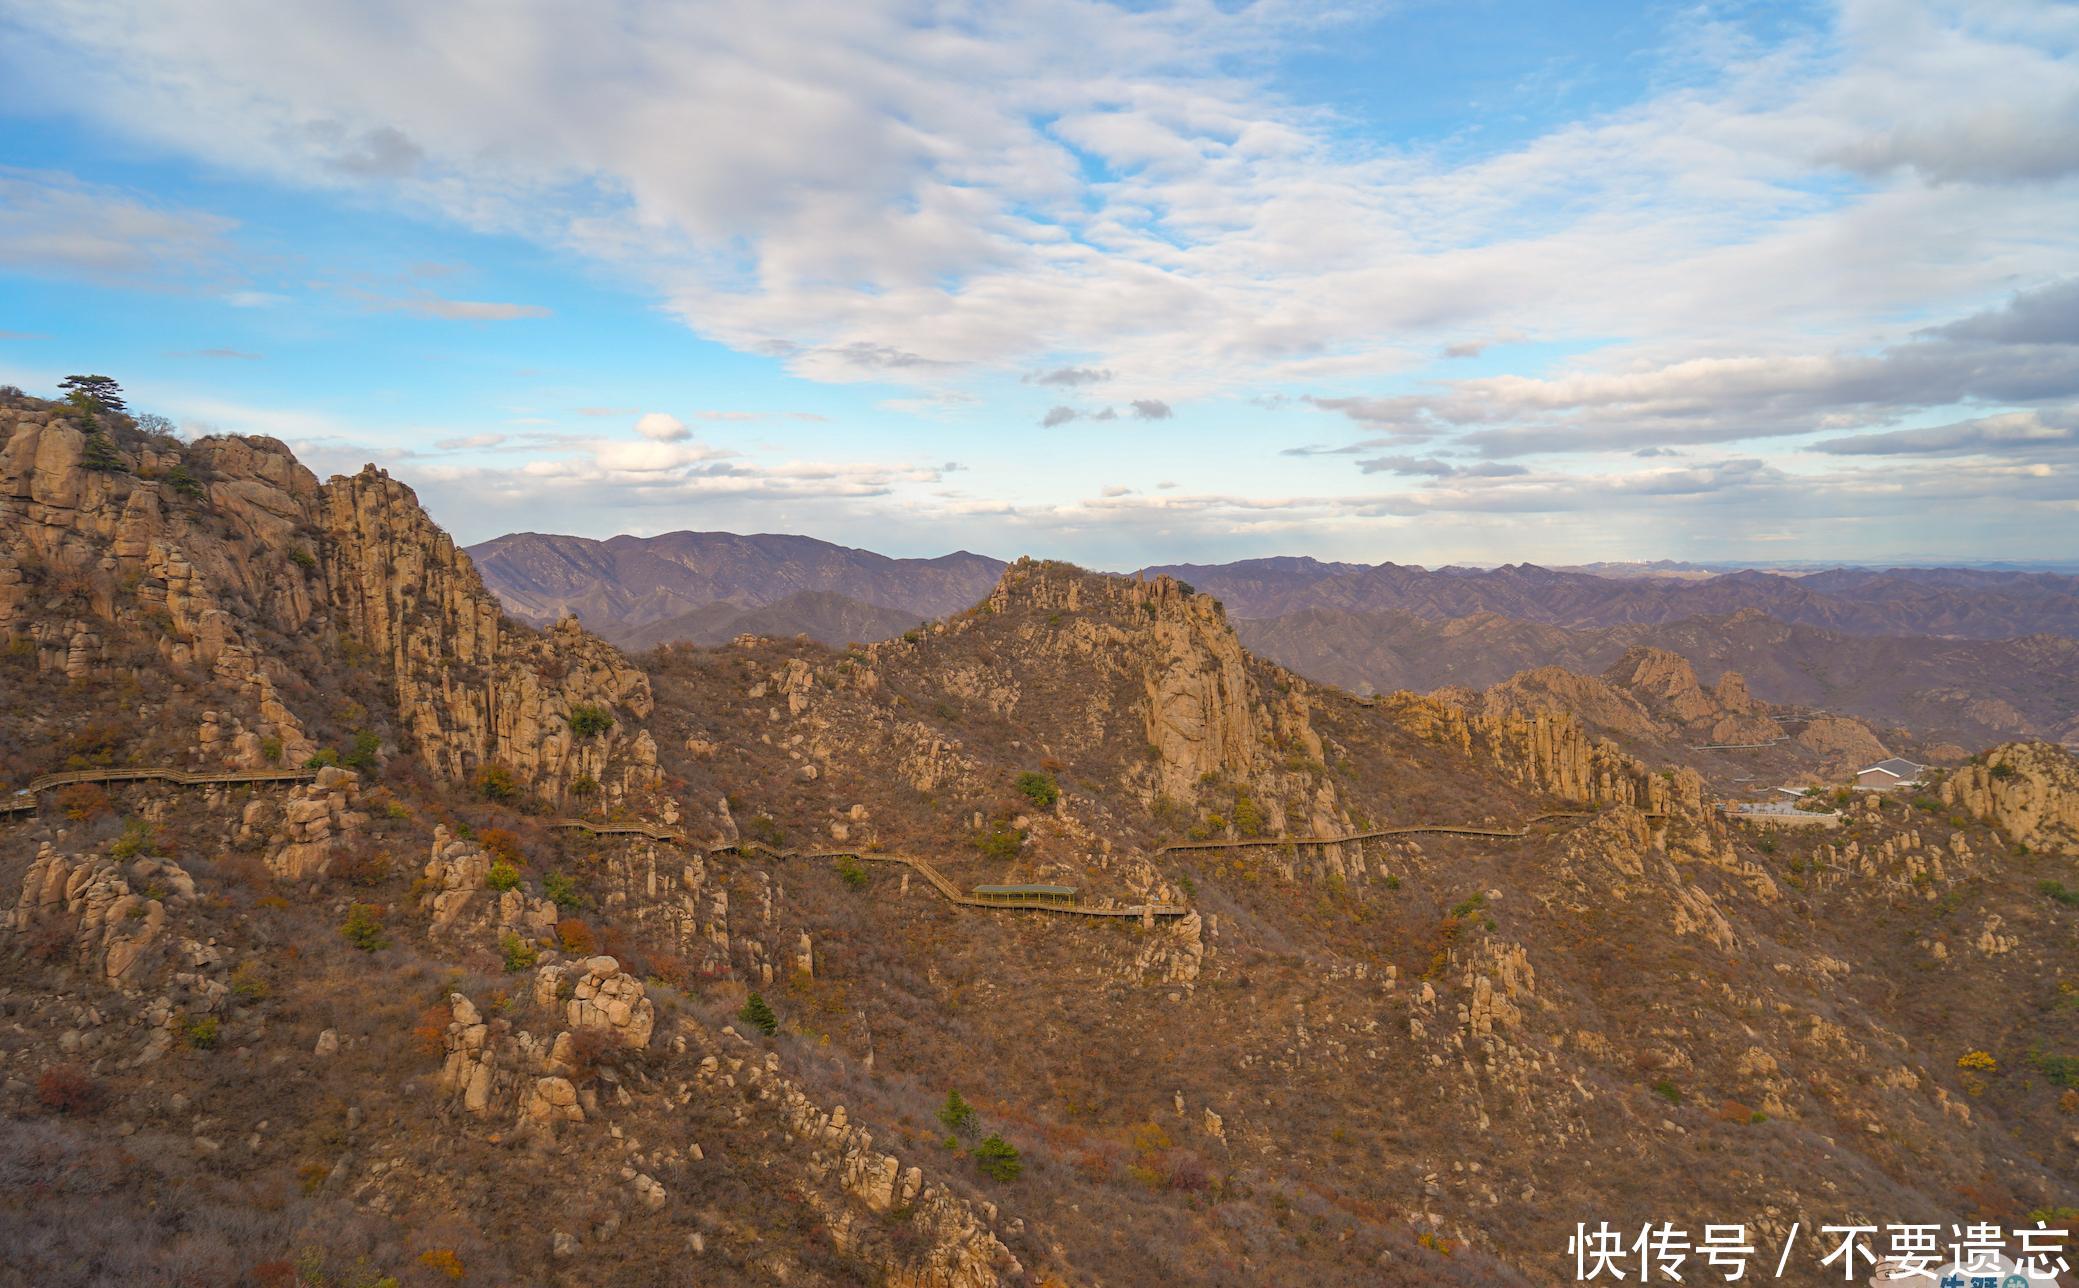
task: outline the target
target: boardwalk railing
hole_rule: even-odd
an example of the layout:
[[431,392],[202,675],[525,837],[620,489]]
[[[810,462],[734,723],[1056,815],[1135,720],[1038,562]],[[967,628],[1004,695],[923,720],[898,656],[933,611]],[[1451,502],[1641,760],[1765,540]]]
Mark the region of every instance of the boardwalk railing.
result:
[[[1176,918],[1192,911],[1187,905],[1155,902],[1131,905],[1093,904],[1066,905],[1051,901],[998,896],[978,897],[958,887],[928,860],[899,853],[840,849],[818,850],[780,850],[752,840],[710,847],[690,847],[709,855],[733,853],[745,856],[762,855],[775,860],[835,860],[845,858],[870,862],[900,864],[918,873],[943,897],[957,906],[1000,909],[1044,911],[1090,917],[1121,918]],[[550,826],[581,830],[598,835],[637,835],[678,845],[690,845],[684,834],[653,825],[598,823],[574,819],[553,820]]]
[[[1530,835],[1533,826],[1547,821],[1591,817],[1595,810],[1563,810],[1543,813],[1530,817],[1520,829],[1510,829],[1451,824],[1414,824],[1338,835],[1278,836],[1254,838],[1173,842],[1157,848],[1156,853],[1241,848],[1342,844],[1405,835],[1447,835],[1509,840],[1522,839]],[[1644,818],[1665,819],[1664,811],[1644,811]]]
[[290,770],[203,772],[186,771],[175,767],[132,767],[128,768],[101,768],[48,773],[32,779],[27,787],[0,801],[0,814],[32,811],[37,808],[36,794],[74,784],[101,784],[142,781],[161,781],[190,786],[312,781],[317,777],[317,770]]
[[1279,836],[1225,840],[1184,841],[1170,843],[1159,848],[1156,853],[1217,849],[1339,844],[1406,835],[1457,835],[1496,839],[1521,839],[1529,835],[1532,826],[1543,821],[1591,816],[1592,811],[1554,811],[1534,816],[1519,830],[1451,824],[1415,824],[1339,835]]

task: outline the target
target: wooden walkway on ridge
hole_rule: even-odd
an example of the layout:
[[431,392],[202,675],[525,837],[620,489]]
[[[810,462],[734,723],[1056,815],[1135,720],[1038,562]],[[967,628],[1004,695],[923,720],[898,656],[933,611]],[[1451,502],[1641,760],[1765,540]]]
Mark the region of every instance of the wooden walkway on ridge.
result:
[[141,781],[163,781],[186,786],[229,785],[259,783],[312,781],[319,771],[309,769],[291,770],[209,772],[186,771],[175,767],[92,769],[54,772],[35,777],[27,786],[0,800],[0,814],[31,812],[37,808],[36,794],[65,786],[79,784],[102,784]]
[[574,819],[553,820],[552,827],[577,829],[598,835],[635,835],[697,849],[708,855],[731,853],[747,856],[758,853],[776,860],[834,860],[846,858],[862,861],[899,864],[917,872],[942,896],[957,906],[999,909],[1045,911],[1090,917],[1147,919],[1184,917],[1192,910],[1186,905],[1168,903],[1071,905],[1005,896],[978,896],[960,889],[928,860],[904,854],[843,849],[813,850],[781,850],[753,841],[706,847],[691,847],[685,834],[654,825],[598,823]]

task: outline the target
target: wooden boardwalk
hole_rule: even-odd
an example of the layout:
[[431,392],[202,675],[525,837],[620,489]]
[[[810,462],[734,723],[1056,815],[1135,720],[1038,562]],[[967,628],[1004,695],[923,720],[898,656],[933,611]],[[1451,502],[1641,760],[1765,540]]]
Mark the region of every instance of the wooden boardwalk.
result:
[[696,849],[707,855],[732,853],[744,856],[761,855],[776,860],[835,860],[849,858],[859,861],[898,864],[917,872],[943,897],[957,906],[996,909],[1043,911],[1088,917],[1146,919],[1167,919],[1185,916],[1192,910],[1186,905],[1166,903],[1069,905],[1032,899],[977,896],[958,887],[928,860],[904,854],[846,849],[808,850],[780,850],[752,840],[710,847],[692,847],[684,834],[653,825],[598,823],[574,819],[554,820],[549,826],[581,830],[598,835],[634,835]]
[[1342,844],[1405,835],[1452,835],[1507,840],[1522,839],[1530,834],[1532,825],[1545,821],[1589,816],[1593,811],[1554,811],[1534,816],[1521,829],[1506,829],[1455,824],[1415,824],[1337,835],[1279,836],[1225,840],[1184,841],[1170,843],[1159,848],[1155,853],[1241,848]]
[[144,781],[162,781],[187,786],[230,785],[260,783],[312,781],[317,777],[317,770],[284,770],[216,772],[192,772],[173,767],[133,767],[62,771],[41,775],[31,780],[27,788],[18,790],[0,802],[0,814],[32,812],[38,807],[36,796],[42,792],[74,784],[101,784]]

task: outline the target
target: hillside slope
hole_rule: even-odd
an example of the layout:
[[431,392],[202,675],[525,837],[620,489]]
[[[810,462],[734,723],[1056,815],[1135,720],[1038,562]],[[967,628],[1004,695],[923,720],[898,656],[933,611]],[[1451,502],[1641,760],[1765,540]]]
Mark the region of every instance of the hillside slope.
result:
[[[8,409],[0,658],[16,701],[0,710],[7,775],[154,763],[233,767],[278,739],[346,753],[294,784],[70,783],[0,817],[0,1001],[0,1236],[25,1282],[544,1284],[1543,1284],[1568,1278],[1574,1222],[1747,1222],[1759,1243],[1866,1214],[2011,1221],[2067,1203],[2079,1176],[2073,944],[2079,773],[2055,747],[1998,748],[1922,801],[1868,799],[1836,829],[1767,834],[1726,822],[1691,769],[1636,757],[1563,711],[1469,706],[1399,692],[1366,704],[1247,653],[1217,602],[1168,578],[1126,579],[1020,560],[972,608],[906,636],[841,652],[796,639],[659,649],[640,671],[571,624],[540,635],[506,623],[406,489],[373,471],[319,484],[265,440],[147,443],[122,423],[86,431],[40,404]],[[1691,683],[1644,658],[1616,681],[1657,722],[1695,706]],[[1082,911],[1016,911],[948,898],[1001,882],[1070,886]],[[1686,719],[1731,715],[1739,693],[1721,684]],[[1802,1252],[1788,1282],[1828,1276]]]

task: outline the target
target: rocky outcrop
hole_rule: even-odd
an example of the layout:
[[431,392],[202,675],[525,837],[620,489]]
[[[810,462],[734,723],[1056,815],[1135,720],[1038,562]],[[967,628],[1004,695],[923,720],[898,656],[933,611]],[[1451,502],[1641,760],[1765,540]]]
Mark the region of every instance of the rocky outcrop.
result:
[[[1015,649],[1027,664],[1051,659],[1086,669],[1075,695],[1093,729],[1115,734],[1137,725],[1148,772],[1147,795],[1182,802],[1194,801],[1205,783],[1217,782],[1254,791],[1272,830],[1283,831],[1288,811],[1324,830],[1344,821],[1333,786],[1284,769],[1286,761],[1321,762],[1323,745],[1311,723],[1305,682],[1258,665],[1244,652],[1218,601],[1168,576],[1133,579],[1089,573],[1065,564],[1021,559],[1007,568],[979,617],[957,624],[962,630],[994,614],[1017,617]],[[963,686],[1007,715],[1028,699],[1021,689],[1040,666],[991,670]]]
[[328,689],[333,668],[372,656],[392,686],[404,744],[437,774],[459,781],[498,765],[516,789],[558,799],[575,781],[592,780],[608,797],[654,781],[655,747],[639,724],[652,710],[647,678],[570,619],[543,633],[506,622],[467,558],[423,512],[410,489],[372,468],[321,485],[278,440],[254,437],[205,438],[189,444],[139,433],[124,418],[104,414],[93,433],[70,408],[35,403],[0,407],[0,638],[33,659],[37,669],[75,680],[133,679],[163,685],[169,667],[202,675],[221,698],[197,735],[215,761],[239,766],[300,763],[316,751],[293,694]]
[[1942,800],[1998,827],[2013,841],[2041,851],[2079,857],[2079,762],[2069,753],[2048,743],[2011,743],[1988,750],[1981,762],[1955,769],[1941,785]]
[[430,854],[422,873],[424,891],[421,902],[431,913],[430,932],[437,934],[453,927],[469,908],[478,893],[484,890],[492,861],[490,855],[477,843],[456,839],[444,825],[436,825]]
[[1131,977],[1149,983],[1172,983],[1190,985],[1198,979],[1206,953],[1201,916],[1195,912],[1167,921],[1153,929],[1140,949],[1130,973]]
[[642,981],[622,971],[619,962],[611,956],[596,956],[583,962],[584,973],[576,982],[574,994],[566,1005],[567,1022],[572,1030],[596,1028],[609,1032],[620,1046],[636,1049],[647,1048],[654,1026],[654,1009]]
[[1651,813],[1678,812],[1705,817],[1702,779],[1686,768],[1659,775],[1606,739],[1592,738],[1575,717],[1555,712],[1526,713],[1509,706],[1472,713],[1461,706],[1435,698],[1398,693],[1381,700],[1381,708],[1412,733],[1491,761],[1505,776],[1531,789],[1574,802],[1632,806]]
[[[283,879],[304,880],[327,874],[338,850],[366,823],[367,815],[353,807],[358,803],[359,781],[357,773],[334,767],[319,769],[317,779],[294,790],[280,806],[278,821],[268,839],[265,859],[270,871]],[[251,830],[256,810],[265,812],[266,802],[257,799],[249,804],[244,828]]]
[[[424,513],[411,490],[371,465],[354,476],[335,478],[321,492],[325,566],[336,606],[353,634],[386,661],[414,747],[431,770],[457,780],[498,765],[528,789],[557,798],[580,778],[615,787],[646,786],[654,776],[655,748],[645,731],[625,731],[618,717],[647,718],[653,706],[647,677],[569,617],[544,634],[510,625],[464,553]],[[573,714],[589,707],[618,718],[610,728],[587,732],[573,726]],[[609,765],[623,761],[623,778],[611,782]]]
[[146,857],[125,865],[107,857],[69,858],[44,845],[24,875],[22,892],[7,924],[18,935],[56,934],[69,941],[74,955],[95,967],[109,984],[133,988],[142,981],[150,952],[161,940],[168,922],[168,909],[195,899],[195,884],[186,872],[170,860]]

